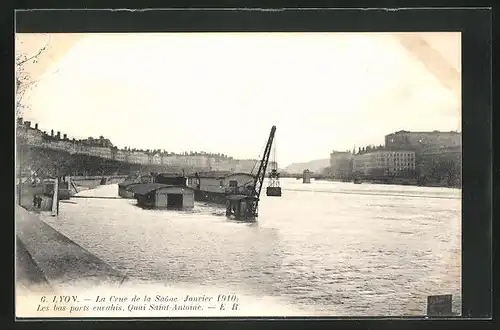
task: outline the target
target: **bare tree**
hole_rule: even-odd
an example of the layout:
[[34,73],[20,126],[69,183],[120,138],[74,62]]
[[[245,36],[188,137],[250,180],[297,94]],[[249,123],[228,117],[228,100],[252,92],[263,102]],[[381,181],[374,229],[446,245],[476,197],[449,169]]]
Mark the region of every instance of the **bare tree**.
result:
[[15,79],[16,83],[15,88],[16,99],[15,108],[16,117],[22,116],[24,109],[29,108],[24,102],[24,97],[27,91],[31,89],[40,80],[35,80],[31,75],[26,69],[26,64],[30,63],[38,63],[39,59],[42,55],[48,48],[50,40],[50,35],[49,38],[44,46],[40,48],[33,54],[29,54],[22,52],[16,53],[15,58]]

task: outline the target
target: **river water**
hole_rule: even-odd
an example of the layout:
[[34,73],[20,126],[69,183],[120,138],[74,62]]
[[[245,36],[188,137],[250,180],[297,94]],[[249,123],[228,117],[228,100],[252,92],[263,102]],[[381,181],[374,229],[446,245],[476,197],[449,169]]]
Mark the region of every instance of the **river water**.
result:
[[[461,193],[459,189],[314,181],[304,185],[301,180],[282,179],[283,197],[266,197],[264,186],[257,224],[235,222],[226,219],[224,209],[197,202],[193,211],[142,210],[135,205],[135,200],[117,199],[73,199],[68,203],[61,203],[59,217],[44,219],[52,226],[126,275],[130,280],[165,283],[175,287],[222,288],[250,297],[270,297],[265,309],[287,310],[289,315],[371,316],[425,315],[427,295],[453,294],[453,313],[460,313],[461,304]],[[118,186],[113,184],[82,192],[79,194],[98,196],[117,196]]]

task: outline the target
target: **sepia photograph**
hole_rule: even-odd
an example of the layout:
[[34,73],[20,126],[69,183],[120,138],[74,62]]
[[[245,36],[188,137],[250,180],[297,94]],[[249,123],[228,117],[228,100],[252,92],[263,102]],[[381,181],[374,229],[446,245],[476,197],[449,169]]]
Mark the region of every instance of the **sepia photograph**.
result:
[[461,32],[244,32],[203,33],[15,33],[15,290],[16,318],[260,317],[375,316],[384,317],[461,316],[462,304],[462,117]]

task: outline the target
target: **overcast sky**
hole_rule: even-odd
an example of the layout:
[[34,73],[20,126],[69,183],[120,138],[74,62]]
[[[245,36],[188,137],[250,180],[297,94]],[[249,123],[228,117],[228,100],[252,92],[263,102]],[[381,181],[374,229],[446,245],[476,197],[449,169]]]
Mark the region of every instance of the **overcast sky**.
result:
[[53,128],[76,138],[104,135],[119,147],[158,148],[176,152],[189,151],[221,152],[237,158],[257,158],[263,149],[272,125],[277,125],[276,142],[278,162],[281,168],[293,162],[301,162],[328,157],[332,150],[351,150],[354,145],[383,144],[385,135],[398,130],[460,130],[460,33],[407,35],[343,33],[235,34],[179,34],[156,34],[18,35],[16,49],[31,52],[48,40],[50,49],[38,63],[30,65],[29,70],[41,81],[26,98],[32,108],[23,116],[46,130]]

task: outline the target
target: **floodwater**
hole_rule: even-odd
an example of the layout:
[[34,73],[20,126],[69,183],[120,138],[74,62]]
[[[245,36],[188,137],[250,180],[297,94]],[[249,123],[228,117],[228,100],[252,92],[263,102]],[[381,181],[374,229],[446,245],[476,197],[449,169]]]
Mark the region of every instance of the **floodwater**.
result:
[[[453,294],[453,313],[461,313],[461,193],[460,189],[313,181],[304,185],[301,180],[283,179],[282,183],[283,197],[266,197],[264,187],[259,209],[258,222],[253,224],[230,221],[226,218],[224,209],[197,202],[193,211],[174,211],[144,210],[134,205],[136,200],[116,199],[73,199],[68,203],[61,203],[60,216],[46,219],[49,224],[126,275],[131,280],[164,283],[179,287],[220,288],[251,297],[271,297],[267,309],[278,307],[293,310],[293,315],[366,316],[384,316],[425,315],[427,295]],[[117,196],[118,186],[114,184],[79,193],[97,196]]]

